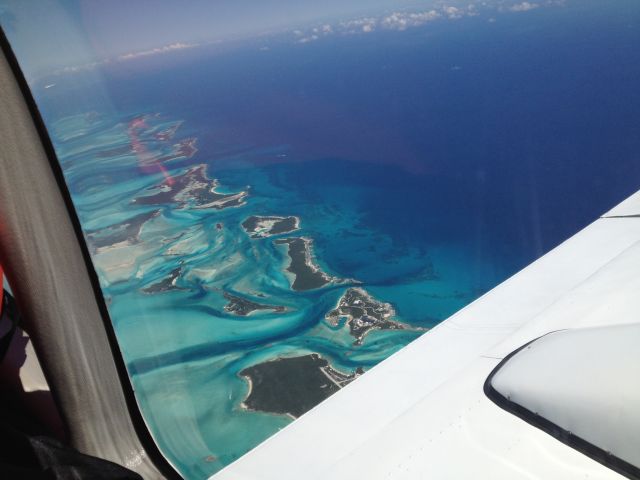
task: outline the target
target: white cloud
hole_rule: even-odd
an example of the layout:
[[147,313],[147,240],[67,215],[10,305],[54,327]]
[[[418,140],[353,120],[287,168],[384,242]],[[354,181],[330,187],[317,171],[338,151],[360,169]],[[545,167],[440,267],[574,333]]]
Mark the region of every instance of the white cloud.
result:
[[443,6],[442,10],[449,19],[459,19],[463,17],[465,12],[461,9],[454,6]]
[[301,38],[296,42],[302,44],[309,43],[315,41],[319,39],[319,36],[314,34],[306,37]]
[[522,12],[532,10],[539,7],[540,6],[536,3],[531,3],[527,1],[512,6],[508,8],[509,11],[514,12]]
[[324,34],[328,34],[333,32],[333,28],[330,24],[326,24],[322,26],[321,29]]
[[53,74],[74,73],[91,70],[97,67],[107,65],[116,62],[127,61],[142,57],[153,55],[162,54],[185,49],[197,47],[200,44],[190,44],[178,42],[176,43],[148,50],[126,53],[114,58],[107,58],[103,60],[74,66],[67,66],[53,72]]
[[362,32],[366,33],[371,32],[375,29],[378,21],[375,17],[364,17],[363,18],[355,19],[342,22],[338,25],[347,33],[357,33]]
[[178,42],[173,44],[172,44],[148,50],[133,52],[121,55],[117,57],[117,60],[129,60],[141,57],[166,53],[174,51],[186,49],[196,47],[198,44],[189,44]]
[[304,44],[309,43],[315,41],[319,39],[321,35],[325,36],[333,33],[333,26],[329,24],[324,24],[324,25],[313,27],[308,34],[301,30],[297,29],[292,31],[293,35],[297,37],[296,43]]
[[[484,13],[490,12],[494,14],[500,12],[522,12],[538,8],[543,5],[554,5],[561,4],[566,0],[537,0],[537,2],[525,1],[518,3],[513,3],[514,0],[498,0],[494,2],[479,0],[469,0],[463,3],[455,0],[440,0],[435,8],[423,11],[396,11],[375,17],[371,16],[351,19],[332,24],[317,25],[305,31],[299,30],[293,30],[297,43],[309,43],[331,34],[353,35],[373,32],[379,30],[391,30],[402,31],[414,27],[418,27],[439,19],[450,20],[456,20],[466,17],[474,17]],[[496,21],[495,16],[491,16],[486,20],[492,23]]]
[[430,10],[423,12],[415,12],[411,13],[403,12],[395,12],[382,19],[381,24],[384,28],[398,30],[404,30],[410,27],[416,27],[437,19],[442,15],[435,10]]

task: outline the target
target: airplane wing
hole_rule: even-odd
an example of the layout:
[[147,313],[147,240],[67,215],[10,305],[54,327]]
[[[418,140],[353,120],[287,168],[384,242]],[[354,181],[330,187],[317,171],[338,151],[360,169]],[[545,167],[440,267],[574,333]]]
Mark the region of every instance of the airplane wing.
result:
[[[366,479],[473,478],[481,471],[484,479],[613,479],[621,476],[605,464],[634,479],[640,464],[640,415],[634,406],[640,403],[640,356],[633,346],[639,344],[640,278],[640,191],[568,240],[373,369],[222,471],[215,479]],[[487,378],[501,365],[512,369],[499,387],[520,392],[520,404],[543,399],[540,413],[569,423],[551,431],[500,407],[485,394]],[[508,356],[528,343],[540,350],[526,368],[511,367]],[[580,451],[560,434],[575,429],[592,448]],[[537,347],[536,343],[557,337],[560,331],[565,337],[558,348]],[[274,462],[281,462],[283,468],[273,469]]]

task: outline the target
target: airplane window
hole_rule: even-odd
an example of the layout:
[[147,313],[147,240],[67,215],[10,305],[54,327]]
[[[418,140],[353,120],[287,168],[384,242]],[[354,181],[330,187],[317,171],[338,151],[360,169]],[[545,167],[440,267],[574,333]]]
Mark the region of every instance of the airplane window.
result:
[[76,209],[139,405],[159,448],[186,479],[207,478],[360,377],[376,365],[567,238],[638,189],[640,174],[640,48],[640,4],[635,0],[604,2],[592,0],[441,0],[217,1],[0,0],[0,23],[16,55],[46,125]]

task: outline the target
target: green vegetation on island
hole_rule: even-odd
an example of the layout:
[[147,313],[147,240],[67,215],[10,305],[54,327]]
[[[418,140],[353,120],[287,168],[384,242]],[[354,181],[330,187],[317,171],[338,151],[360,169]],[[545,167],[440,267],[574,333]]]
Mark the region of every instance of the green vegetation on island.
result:
[[401,330],[406,328],[403,324],[389,319],[394,316],[395,312],[391,304],[378,301],[362,288],[349,288],[341,298],[336,308],[326,314],[325,318],[331,325],[336,326],[339,324],[341,318],[345,318],[351,334],[355,339],[354,345],[361,345],[366,335],[373,330]]
[[292,284],[292,289],[298,291],[304,291],[319,288],[331,282],[334,278],[328,275],[319,268],[314,262],[311,249],[312,247],[312,240],[305,237],[278,239],[274,243],[288,246],[288,254],[290,258],[290,263],[286,270],[294,275],[294,280]]
[[225,311],[241,316],[246,316],[255,311],[266,310],[270,310],[274,312],[283,312],[287,310],[284,306],[276,305],[270,305],[257,303],[242,297],[230,294],[226,292],[222,295],[228,300],[228,304],[224,308]]
[[328,361],[315,353],[289,358],[278,358],[246,368],[238,373],[249,381],[250,388],[249,393],[243,404],[246,409],[284,415],[297,418],[346,385],[363,373],[363,369],[358,369],[354,372],[345,374],[331,367]]
[[170,177],[158,185],[152,187],[153,193],[149,195],[139,196],[133,199],[133,203],[145,205],[177,204],[181,208],[192,208],[199,209],[212,208],[217,210],[244,205],[248,193],[244,191],[228,194],[219,193],[215,190],[219,184],[217,180],[208,178],[206,174],[207,165],[202,164],[191,168],[183,174]]

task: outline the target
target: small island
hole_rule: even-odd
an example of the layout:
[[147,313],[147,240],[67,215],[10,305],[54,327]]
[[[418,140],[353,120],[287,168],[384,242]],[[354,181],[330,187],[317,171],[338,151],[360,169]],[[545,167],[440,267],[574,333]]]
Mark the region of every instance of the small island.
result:
[[270,237],[271,236],[290,233],[300,229],[300,221],[298,217],[292,216],[283,217],[277,216],[249,216],[241,225],[249,236],[254,239]]
[[290,258],[290,263],[286,270],[294,275],[294,280],[292,284],[292,289],[298,291],[304,291],[319,288],[336,279],[323,272],[314,262],[312,252],[312,239],[305,237],[295,237],[297,238],[276,239],[275,244],[288,246],[288,254]]
[[92,253],[102,253],[111,247],[120,246],[126,246],[139,243],[140,239],[140,233],[144,224],[160,214],[160,210],[152,210],[152,211],[141,213],[121,222],[99,229],[87,231],[86,234],[87,241]]
[[182,273],[182,267],[177,267],[170,272],[168,276],[157,282],[153,284],[148,287],[141,289],[145,293],[150,294],[166,292],[174,290],[183,290],[182,288],[177,286],[176,283]]
[[354,345],[361,345],[365,337],[370,331],[377,330],[401,330],[406,328],[403,324],[389,319],[394,316],[395,312],[391,304],[378,301],[362,288],[349,288],[341,298],[336,308],[326,314],[325,319],[333,326],[338,326],[341,318],[346,318],[346,324],[349,326],[350,334],[355,338]]
[[364,372],[359,368],[355,372],[346,374],[331,367],[328,361],[318,354],[314,353],[302,356],[286,358],[279,358],[255,365],[240,371],[239,375],[247,380],[250,388],[242,407],[251,410],[275,414],[286,415],[292,418],[297,418],[342,388]]
[[136,197],[132,202],[136,204],[153,205],[176,203],[181,208],[208,209],[206,208],[222,209],[244,205],[248,193],[244,191],[228,194],[223,194],[216,191],[219,184],[217,180],[208,178],[206,174],[207,165],[201,164],[190,169],[183,174],[170,177],[162,183],[151,188],[154,194]]
[[197,138],[193,137],[189,137],[191,138],[182,139],[172,146],[172,153],[168,155],[159,158],[160,162],[168,161],[180,158],[191,158],[196,154],[198,150],[196,147]]
[[246,316],[256,311],[265,310],[269,310],[275,312],[283,312],[287,309],[283,306],[262,304],[254,302],[242,297],[233,295],[226,292],[223,293],[224,298],[228,300],[228,304],[224,308],[225,311],[240,316]]
[[163,130],[158,131],[153,134],[154,138],[159,141],[167,141],[172,140],[178,130],[184,122],[183,121],[179,121],[168,127]]

